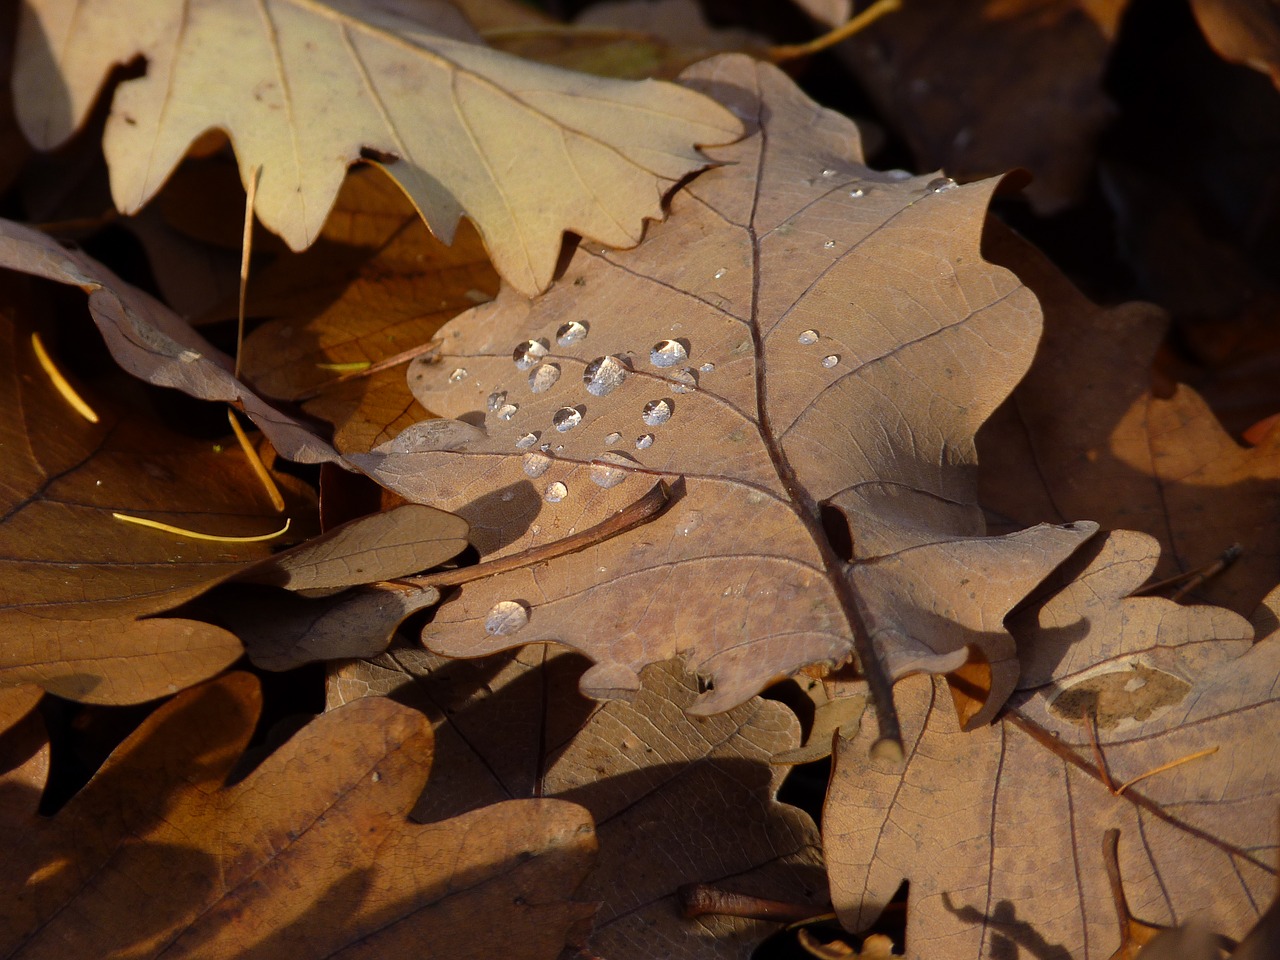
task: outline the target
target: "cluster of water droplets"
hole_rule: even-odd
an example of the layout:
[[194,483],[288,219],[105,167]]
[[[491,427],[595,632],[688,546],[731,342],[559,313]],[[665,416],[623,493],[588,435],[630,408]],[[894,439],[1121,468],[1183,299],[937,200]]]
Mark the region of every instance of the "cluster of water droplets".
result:
[[[821,335],[817,330],[811,329],[806,329],[799,334],[796,341],[803,346],[812,346],[819,342]],[[840,363],[840,356],[836,354],[830,354],[823,356],[820,360],[821,366],[827,369],[835,368]]]

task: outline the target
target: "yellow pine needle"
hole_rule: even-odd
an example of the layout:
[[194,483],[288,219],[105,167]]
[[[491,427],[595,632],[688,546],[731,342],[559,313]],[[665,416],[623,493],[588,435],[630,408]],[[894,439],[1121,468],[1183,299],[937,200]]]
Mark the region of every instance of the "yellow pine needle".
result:
[[819,53],[845,40],[864,29],[885,15],[900,9],[903,0],[880,0],[866,10],[852,18],[844,24],[813,40],[803,44],[773,46],[766,53],[767,59],[775,64]]
[[91,423],[99,423],[99,417],[89,404],[78,394],[56,366],[46,350],[38,333],[32,331],[31,336],[32,348],[42,369],[65,400],[85,419]]
[[317,369],[333,372],[345,373],[350,372],[359,372],[367,370],[373,365],[371,361],[366,360],[364,361],[340,362],[328,363],[315,363]]
[[245,322],[247,287],[251,249],[257,184],[262,170],[262,166],[257,166],[251,171],[246,189],[246,203],[243,232],[238,305],[238,324],[234,371],[235,378],[239,380],[240,374]]
[[1114,790],[1115,795],[1119,796],[1130,786],[1146,778],[1202,757],[1218,752],[1219,746],[1213,746],[1158,766],[1124,783]]
[[277,485],[241,426],[234,410],[228,407],[227,414],[231,427],[249,463],[268,495],[276,512],[283,512],[286,505],[283,497]]
[[207,534],[149,519],[116,512],[112,512],[112,517],[118,520],[176,535],[198,540],[228,543],[250,543],[267,541],[281,536],[289,530],[292,520],[287,517],[284,525],[280,530],[265,534],[241,537]]

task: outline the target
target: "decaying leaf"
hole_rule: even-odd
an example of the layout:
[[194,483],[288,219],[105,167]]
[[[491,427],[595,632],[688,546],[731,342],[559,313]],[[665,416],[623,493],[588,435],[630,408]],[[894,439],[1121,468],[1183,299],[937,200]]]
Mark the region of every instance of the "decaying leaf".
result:
[[550,799],[497,804],[438,824],[418,825],[405,816],[425,781],[433,753],[430,726],[423,716],[380,697],[354,704],[314,720],[241,781],[224,783],[255,725],[259,706],[257,682],[246,674],[234,674],[181,695],[158,710],[117,750],[89,784],[51,820],[35,815],[40,784],[0,780],[8,799],[6,869],[0,877],[0,948],[6,955],[128,957],[235,955],[239,957],[409,956],[555,958],[595,909],[572,895],[593,860],[595,841],[590,817],[577,805]]
[[[1097,664],[1093,672],[1021,694],[1000,723],[968,733],[959,732],[951,699],[941,682],[913,677],[897,687],[909,750],[904,773],[880,770],[865,755],[870,732],[840,747],[825,810],[823,832],[836,909],[848,929],[860,929],[873,919],[905,878],[911,881],[906,948],[912,956],[927,948],[932,960],[984,957],[1049,945],[1078,960],[1110,957],[1120,940],[1102,853],[1102,838],[1107,829],[1120,829],[1120,867],[1132,913],[1149,923],[1172,927],[1197,918],[1227,936],[1238,937],[1253,924],[1276,886],[1277,829],[1274,802],[1280,773],[1273,744],[1280,704],[1274,680],[1280,669],[1280,632],[1275,632],[1233,659],[1213,660],[1193,651],[1184,662],[1205,665],[1201,673],[1177,677],[1142,643]],[[1107,774],[1100,771],[1091,743],[1094,736]],[[1280,603],[1279,590],[1268,599],[1272,615]],[[1122,784],[1156,770],[1116,795]],[[1211,747],[1217,751],[1174,764]]]
[[581,75],[519,60],[482,46],[456,10],[445,4],[378,4],[353,0],[272,0],[260,8],[246,0],[192,6],[173,0],[131,4],[126,12],[107,0],[34,0],[21,8],[13,89],[19,122],[32,142],[45,150],[63,142],[81,125],[112,65],[145,56],[147,75],[119,84],[103,142],[118,207],[134,212],[156,193],[195,138],[212,128],[224,128],[236,145],[244,183],[261,167],[256,209],[261,221],[299,250],[316,240],[349,165],[371,154],[397,179],[436,235],[448,243],[463,213],[475,222],[501,275],[528,295],[548,286],[565,230],[614,246],[636,244],[646,218],[661,219],[661,194],[706,161],[694,147],[729,142],[741,133],[737,122],[716,103],[678,86],[655,82],[635,84]]
[[[981,260],[977,242],[993,183],[959,187],[944,178],[879,173],[862,165],[855,126],[809,101],[778,70],[732,55],[695,68],[686,81],[725,98],[753,129],[746,141],[713,153],[720,165],[673,197],[673,216],[634,251],[617,254],[583,243],[557,285],[534,305],[510,292],[446,325],[442,360],[413,364],[409,383],[426,407],[459,420],[422,423],[355,462],[399,493],[464,515],[480,553],[497,556],[556,539],[611,515],[659,475],[674,482],[675,501],[659,520],[569,559],[467,585],[439,609],[423,637],[431,649],[450,656],[475,656],[526,642],[555,639],[588,653],[598,664],[583,677],[583,691],[605,697],[636,690],[643,665],[682,655],[709,687],[693,707],[702,714],[727,709],[808,663],[847,661],[860,634],[871,639],[893,675],[919,669],[951,670],[975,653],[990,664],[996,683],[980,722],[996,710],[1017,679],[1013,642],[1000,623],[1006,612],[1095,529],[1086,522],[989,538],[974,500],[973,433],[1017,381],[1033,353],[1040,323],[1034,299],[1013,275]],[[495,616],[506,604],[523,608],[520,622]],[[847,520],[853,563],[838,547]]]
[[579,656],[535,646],[480,661],[445,661],[418,650],[394,649],[377,661],[346,664],[330,680],[331,703],[379,693],[426,709],[435,722],[438,760],[451,776],[424,794],[414,816],[433,821],[503,799],[536,796],[572,799],[592,812],[600,837],[599,862],[580,892],[586,898],[602,901],[590,943],[596,954],[617,960],[747,958],[772,923],[706,915],[695,922],[681,918],[674,904],[677,887],[688,882],[710,882],[738,892],[813,905],[814,914],[823,912],[825,891],[816,825],[801,810],[775,801],[783,770],[769,767],[770,754],[796,745],[799,725],[787,707],[757,698],[723,715],[700,719],[683,713],[697,694],[696,685],[672,663],[647,668],[635,703],[592,704],[576,693],[576,682],[587,662]]

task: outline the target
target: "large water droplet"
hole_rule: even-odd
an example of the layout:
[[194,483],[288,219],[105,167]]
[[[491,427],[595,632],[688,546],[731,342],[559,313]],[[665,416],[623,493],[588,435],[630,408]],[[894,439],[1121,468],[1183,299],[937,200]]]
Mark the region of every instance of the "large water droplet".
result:
[[696,372],[689,368],[682,368],[668,373],[668,379],[672,384],[672,388],[675,393],[682,394],[690,392],[697,388],[698,376]]
[[448,379],[450,383],[456,383],[460,382],[468,377],[468,371],[464,368],[459,367],[452,371]]
[[673,410],[673,406],[671,402],[665,399],[648,401],[642,411],[642,418],[648,426],[658,426],[667,422],[671,417]]
[[661,368],[671,367],[683,362],[688,359],[688,350],[681,341],[667,339],[660,341],[653,346],[650,353],[650,361],[653,366]]
[[588,335],[588,326],[578,321],[570,321],[560,326],[556,333],[557,343],[562,346],[569,346],[582,340]]
[[485,628],[487,634],[493,636],[508,636],[517,632],[527,624],[529,619],[528,609],[521,603],[509,600],[505,600],[497,603],[491,608],[486,617]]
[[834,367],[838,364],[840,359],[838,355],[831,354],[822,358],[821,363],[823,367],[829,369]]
[[536,340],[528,340],[516,346],[512,354],[517,370],[528,370],[540,361],[549,352],[549,347],[545,342]]
[[810,329],[802,332],[797,338],[797,342],[803,345],[810,345],[814,343],[819,339],[819,335],[818,331]]
[[617,432],[610,432],[604,439],[605,445],[612,445],[618,443],[622,437],[621,433]]
[[636,439],[635,446],[637,450],[644,450],[652,446],[654,439],[653,434],[643,434]]
[[565,484],[559,481],[554,481],[545,488],[544,495],[544,499],[550,503],[557,503],[563,500],[567,496],[568,490]]
[[926,188],[927,192],[934,193],[941,193],[958,187],[957,181],[945,176],[933,179],[927,184]]
[[517,404],[505,403],[496,410],[497,417],[504,421],[510,421],[518,411],[519,408]]
[[577,426],[582,421],[582,414],[579,409],[572,407],[563,407],[556,411],[553,417],[553,424],[558,432],[566,432]]
[[592,461],[589,473],[590,480],[596,485],[606,489],[616,486],[626,480],[630,472],[626,467],[635,466],[635,461],[625,455],[610,452],[604,454]]
[[594,359],[584,370],[583,380],[588,392],[594,396],[604,396],[611,392],[625,380],[627,372],[625,365],[614,356],[605,356]]
[[541,477],[550,467],[553,462],[552,458],[537,452],[531,452],[524,455],[522,462],[522,469],[527,476],[534,479]]
[[533,446],[538,442],[540,435],[538,432],[529,432],[524,434],[515,441],[515,446],[519,449],[527,449]]
[[529,387],[533,393],[540,393],[552,388],[561,376],[561,370],[558,364],[548,362],[540,365],[531,372],[528,378]]
[[488,396],[487,401],[487,407],[488,411],[492,412],[497,410],[505,404],[507,399],[507,395],[505,391],[495,391]]
[[702,523],[702,515],[699,511],[691,510],[684,514],[677,523],[676,528],[677,534],[681,536],[688,536],[694,532]]

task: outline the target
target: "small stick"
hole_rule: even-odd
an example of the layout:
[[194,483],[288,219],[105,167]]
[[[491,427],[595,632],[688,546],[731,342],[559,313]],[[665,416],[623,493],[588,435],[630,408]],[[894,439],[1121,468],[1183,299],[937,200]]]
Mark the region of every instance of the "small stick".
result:
[[38,333],[31,332],[31,344],[37,360],[43,370],[59,393],[73,408],[79,414],[90,423],[99,423],[99,417],[93,409],[78,393],[66,379],[47,352]]
[[234,409],[228,407],[227,412],[229,421],[233,431],[255,474],[268,494],[274,508],[278,513],[284,511],[286,505],[280,490],[255,449],[250,442],[235,413]]
[[815,917],[815,910],[822,911],[826,908],[766,899],[724,890],[710,884],[694,883],[682,885],[677,891],[683,916],[688,919],[706,915],[728,916],[788,923],[804,921]]
[[288,517],[280,530],[266,534],[242,537],[207,534],[145,518],[114,512],[111,516],[120,521],[142,526],[172,534],[198,540],[228,543],[243,543],[264,542],[281,536],[289,530],[291,521]]
[[236,379],[240,378],[245,323],[247,286],[249,271],[257,184],[262,170],[262,166],[256,166],[251,170],[246,190],[246,202],[242,243],[242,252],[238,304],[238,327],[234,369],[233,374]]
[[896,11],[902,6],[901,0],[878,0],[878,2],[840,26],[813,40],[802,44],[773,46],[766,51],[766,58],[771,62],[776,64],[818,53],[840,43],[864,29],[886,14]]
[[1230,546],[1214,561],[1196,570],[1186,572],[1146,586],[1134,591],[1130,596],[1146,596],[1158,593],[1168,588],[1182,584],[1169,598],[1176,602],[1209,579],[1219,574],[1238,559],[1243,553],[1242,544],[1236,543]]

